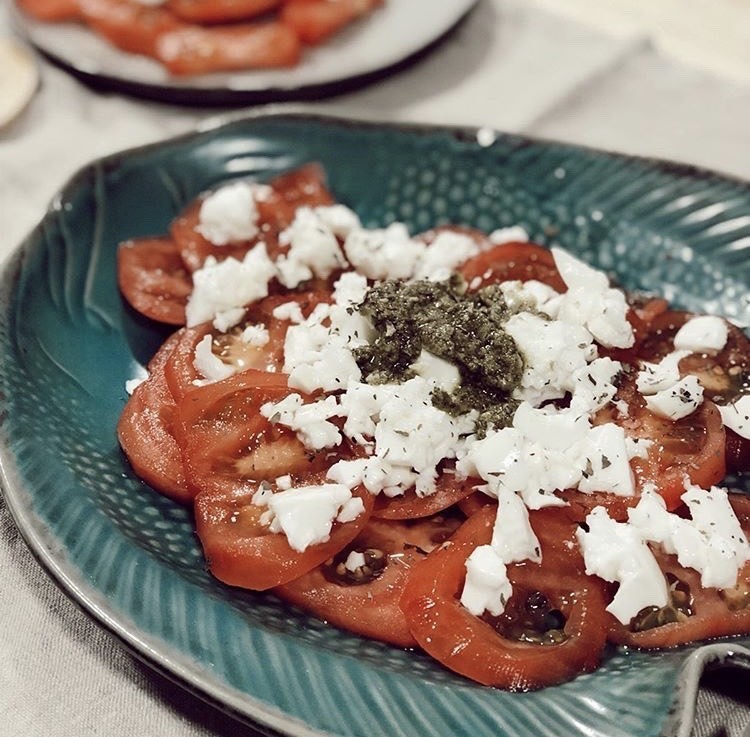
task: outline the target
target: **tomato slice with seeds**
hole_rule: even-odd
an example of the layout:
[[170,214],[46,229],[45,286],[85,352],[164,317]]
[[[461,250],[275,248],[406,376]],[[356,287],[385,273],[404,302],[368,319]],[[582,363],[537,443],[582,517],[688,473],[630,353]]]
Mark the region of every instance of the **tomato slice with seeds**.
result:
[[[644,649],[657,649],[671,647],[713,638],[750,633],[750,560],[739,571],[736,586],[728,590],[705,588],[701,585],[700,574],[694,569],[681,566],[674,555],[667,554],[658,546],[652,546],[652,550],[662,570],[670,583],[671,601],[663,610],[645,611],[635,618],[635,628],[624,625],[612,617],[609,639],[615,644]],[[739,494],[730,494],[730,503],[735,512],[746,535],[750,537],[750,496]]]
[[[412,632],[422,648],[446,667],[479,683],[511,690],[531,690],[569,680],[579,673],[593,670],[599,665],[606,638],[605,589],[599,580],[585,575],[583,561],[574,542],[576,526],[563,512],[549,508],[530,513],[531,523],[542,547],[542,564],[526,562],[508,566],[508,574],[515,590],[501,618],[486,619],[474,616],[460,604],[459,598],[465,577],[465,561],[478,545],[490,543],[496,510],[488,506],[467,520],[448,542],[435,550],[413,569],[400,603]],[[533,613],[546,601],[547,611],[541,623],[535,623]],[[554,629],[547,631],[546,615],[554,615]]]
[[131,306],[146,317],[169,324],[178,325],[185,325],[185,307],[193,288],[191,276],[184,266],[177,246],[172,239],[165,237],[156,237],[128,240],[120,245],[117,252],[118,264],[118,281],[121,292]]
[[673,510],[679,506],[687,477],[691,483],[707,488],[720,482],[726,474],[725,445],[725,434],[720,413],[712,402],[705,401],[692,413],[686,417],[675,421],[660,416],[646,409],[644,397],[638,392],[633,377],[627,377],[620,385],[615,400],[623,400],[627,406],[627,416],[622,416],[617,408],[611,405],[600,410],[593,423],[614,422],[623,427],[629,437],[651,441],[644,458],[635,457],[629,462],[634,472],[638,494],[647,484],[653,484],[665,500],[668,509]]
[[[367,523],[372,505],[372,497],[363,487],[353,490],[352,495],[362,499],[364,511],[352,521],[343,523],[334,521],[328,540],[308,547],[301,552],[291,548],[284,533],[272,533],[262,519],[265,508],[252,503],[253,494],[259,487],[258,483],[249,482],[222,490],[209,489],[197,494],[194,506],[197,532],[212,574],[217,578],[227,584],[258,591],[270,589],[300,577],[333,556],[352,541]],[[318,485],[325,483],[325,474],[313,474],[305,476],[296,475],[294,486]]]
[[[195,387],[204,378],[194,366],[196,345],[208,334],[212,339],[212,352],[225,363],[239,371],[250,369],[266,372],[278,373],[282,371],[284,360],[284,341],[291,321],[273,318],[273,311],[280,305],[293,302],[299,305],[303,316],[308,317],[317,305],[330,300],[330,292],[307,292],[282,295],[273,295],[249,306],[242,322],[225,333],[214,329],[212,323],[208,322],[184,330],[165,367],[166,378],[174,397],[178,400]],[[262,345],[255,345],[242,340],[242,332],[247,326],[263,326],[268,332],[268,342]]]
[[[741,394],[750,393],[750,338],[738,327],[727,321],[728,335],[724,348],[715,354],[703,353],[693,353],[680,360],[679,367],[681,375],[693,375],[697,377],[704,389],[706,397],[718,404],[729,404]],[[669,310],[657,316],[649,325],[649,332],[639,346],[638,359],[656,363],[674,350],[674,338],[679,329],[696,314],[690,312]]]
[[[439,515],[412,521],[383,521],[372,517],[356,538],[332,558],[298,579],[273,589],[279,597],[332,624],[357,634],[402,647],[415,647],[417,643],[410,631],[399,605],[399,600],[412,567],[451,535],[462,521],[455,516]],[[350,570],[345,565],[351,553],[359,553],[365,558],[365,564]]]
[[149,377],[138,385],[126,404],[117,425],[118,440],[136,475],[163,494],[181,503],[192,502],[193,495],[187,484],[183,468],[181,454],[173,433],[177,407],[164,377],[164,366],[179,339],[179,330],[166,341],[148,364]]
[[249,240],[220,246],[214,245],[200,234],[197,229],[201,204],[206,195],[189,204],[187,208],[174,219],[170,227],[170,233],[179,246],[182,258],[187,268],[192,271],[201,268],[209,254],[219,261],[232,256],[240,261],[248,251],[261,241],[265,244],[270,258],[275,259],[287,249],[278,242],[279,233],[291,224],[294,219],[297,208],[303,206],[313,207],[333,204],[334,200],[325,183],[325,175],[321,166],[316,163],[310,163],[274,178],[268,184],[269,190],[256,202],[259,233]]
[[542,282],[559,292],[564,292],[567,288],[555,264],[552,252],[543,246],[526,242],[511,242],[498,245],[466,261],[459,270],[468,284],[471,291],[475,291],[486,286],[512,280],[528,281],[533,280]]
[[286,375],[249,369],[221,381],[191,390],[179,400],[175,436],[182,451],[188,484],[195,492],[206,491],[224,492],[245,487],[249,483],[274,480],[285,475],[302,478],[327,470],[331,463],[345,455],[344,448],[326,449],[315,452],[308,451],[293,431],[284,426],[270,423],[260,412],[262,406],[269,402],[279,402],[293,391],[286,386]]
[[372,496],[362,486],[351,493],[362,500],[365,512],[350,522],[334,524],[328,541],[310,546],[303,552],[293,550],[283,534],[270,532],[262,517],[264,508],[252,503],[253,494],[264,484],[273,489],[279,477],[288,476],[293,487],[324,484],[326,471],[332,463],[355,452],[344,442],[337,448],[310,452],[290,429],[272,423],[260,414],[260,409],[267,402],[278,402],[290,393],[283,375],[249,369],[224,380],[188,392],[179,402],[175,435],[181,450],[189,489],[195,493],[196,528],[213,574],[226,583],[256,590],[264,590],[296,578],[328,559],[352,540],[366,523],[372,508]]

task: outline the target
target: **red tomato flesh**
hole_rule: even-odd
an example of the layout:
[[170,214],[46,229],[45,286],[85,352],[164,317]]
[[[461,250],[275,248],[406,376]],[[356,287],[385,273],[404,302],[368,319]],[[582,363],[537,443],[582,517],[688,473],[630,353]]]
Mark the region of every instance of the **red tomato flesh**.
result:
[[192,280],[182,261],[176,244],[172,239],[165,237],[132,240],[122,243],[118,250],[118,281],[121,292],[132,307],[145,316],[158,321],[175,325],[185,325],[185,307],[192,290]]
[[[595,669],[600,661],[606,638],[604,589],[600,581],[583,574],[583,563],[576,545],[566,546],[573,541],[576,525],[554,509],[531,512],[532,525],[541,542],[543,559],[541,565],[529,562],[510,565],[507,572],[515,590],[506,610],[508,614],[502,628],[472,614],[460,604],[459,597],[465,577],[465,563],[474,548],[490,542],[495,510],[488,506],[469,519],[451,539],[414,568],[400,603],[413,634],[422,648],[446,667],[479,683],[511,690],[532,690],[569,680],[580,673]],[[565,618],[561,643],[539,644],[501,633],[512,631],[515,617],[524,609],[524,598],[540,591]]]
[[149,377],[137,387],[129,399],[120,417],[117,428],[118,440],[136,475],[161,493],[185,505],[192,501],[193,495],[186,482],[180,450],[173,435],[175,418],[177,408],[164,377],[164,366],[180,336],[175,334],[162,345],[148,366]]
[[[357,634],[402,647],[413,647],[417,645],[399,605],[399,600],[412,567],[452,534],[460,522],[456,517],[434,516],[413,521],[387,522],[372,518],[352,542],[334,557],[301,577],[273,590],[279,597],[332,624]],[[366,567],[352,572],[346,571],[345,562],[353,550],[368,556]]]

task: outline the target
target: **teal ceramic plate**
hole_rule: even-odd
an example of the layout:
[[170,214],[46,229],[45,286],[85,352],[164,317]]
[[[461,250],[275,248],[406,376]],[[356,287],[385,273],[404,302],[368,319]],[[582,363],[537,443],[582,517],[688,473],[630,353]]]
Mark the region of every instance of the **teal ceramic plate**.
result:
[[689,168],[483,131],[371,124],[291,114],[237,118],[202,132],[100,160],[83,169],[66,186],[5,269],[0,310],[1,458],[7,501],[30,547],[62,587],[94,617],[150,663],[233,712],[268,729],[295,736],[547,737],[640,737],[687,734],[698,674],[704,661],[732,657],[750,663],[747,639],[659,654],[610,652],[599,671],[536,693],[514,694],[483,688],[445,672],[425,657],[367,641],[312,620],[266,595],[229,590],[207,575],[188,511],[159,496],[133,476],[118,447],[114,427],[126,399],[125,381],[135,375],[165,335],[163,330],[135,316],[123,306],[115,283],[115,251],[124,238],[165,232],[172,217],[197,193],[228,178],[249,175],[265,178],[312,159],[325,164],[333,191],[372,227],[400,219],[417,231],[442,222],[466,223],[484,229],[521,224],[535,240],[564,246],[604,269],[615,269],[626,286],[658,290],[682,306],[723,313],[746,327],[750,322],[750,185]]

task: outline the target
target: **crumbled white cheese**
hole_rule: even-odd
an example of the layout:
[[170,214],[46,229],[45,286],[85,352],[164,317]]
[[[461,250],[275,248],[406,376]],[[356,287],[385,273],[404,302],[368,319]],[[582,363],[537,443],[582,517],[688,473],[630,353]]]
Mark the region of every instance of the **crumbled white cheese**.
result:
[[382,394],[385,399],[380,405],[374,434],[375,446],[375,455],[395,466],[405,467],[414,471],[419,475],[414,488],[418,494],[428,494],[434,491],[434,482],[437,475],[437,466],[441,460],[454,457],[459,437],[473,428],[473,422],[464,418],[455,418],[433,406],[430,400],[432,385],[421,377],[415,377],[393,388],[389,396]]
[[542,559],[540,544],[531,526],[527,507],[516,493],[506,491],[498,495],[498,507],[496,519],[493,528],[491,544],[505,564],[527,560],[539,563]]
[[560,298],[560,303],[557,313],[557,319],[585,326],[602,346],[626,348],[633,344],[634,338],[632,327],[627,319],[628,306],[624,293],[620,290],[609,287],[608,279],[604,273],[594,269],[562,249],[552,247],[552,251],[556,265],[568,289]]
[[457,366],[453,363],[437,356],[423,349],[415,362],[410,366],[410,370],[415,374],[425,379],[436,387],[449,393],[453,392],[460,382],[460,372]]
[[241,341],[249,345],[257,347],[262,347],[268,344],[270,337],[268,330],[262,323],[251,325],[247,325],[243,330],[240,336]]
[[268,510],[274,515],[274,521],[287,537],[290,547],[299,552],[306,550],[309,546],[325,542],[329,539],[332,527],[342,509],[352,498],[350,490],[343,485],[335,484],[325,484],[317,486],[296,487],[274,493],[267,501]]
[[604,507],[597,506],[586,517],[587,530],[577,529],[577,538],[584,558],[587,574],[596,575],[607,581],[620,583],[612,601],[606,608],[622,623],[626,624],[646,606],[664,607],[668,602],[668,590],[666,580],[646,542],[631,524],[616,522],[609,517]]
[[263,507],[267,507],[269,501],[273,496],[273,490],[271,486],[262,482],[258,489],[254,493],[251,499],[251,503],[256,506]]
[[679,363],[683,358],[689,355],[689,351],[680,350],[671,352],[661,359],[659,363],[642,362],[640,370],[636,378],[636,386],[639,392],[645,395],[651,395],[669,389],[679,382],[680,378]]
[[538,310],[548,314],[546,306],[560,296],[558,292],[546,284],[535,280],[522,281],[518,280],[500,282],[499,286],[509,310],[514,313],[523,311]]
[[344,562],[344,566],[347,571],[353,572],[365,566],[366,562],[365,555],[361,551],[352,550],[349,554]]
[[309,207],[299,207],[296,212],[294,220],[289,227],[280,234],[279,240],[282,245],[289,245],[289,251],[275,261],[279,272],[278,278],[283,285],[289,288],[296,288],[300,283],[316,277],[325,279],[335,271],[344,267],[346,262],[335,234],[318,214],[317,210]]
[[725,320],[717,316],[707,315],[701,315],[689,319],[677,332],[674,337],[674,345],[675,349],[698,353],[715,353],[721,351],[725,346],[728,336],[728,326]]
[[221,187],[203,200],[199,212],[199,222],[196,229],[200,234],[214,245],[223,246],[231,243],[249,240],[258,234],[258,211],[256,205],[256,196],[259,190],[268,189],[256,184],[247,182],[236,182]]
[[470,612],[476,616],[480,616],[485,610],[491,614],[497,616],[503,613],[506,604],[512,593],[512,587],[508,579],[506,566],[497,551],[491,545],[482,545],[474,549],[466,561],[466,577],[460,600],[461,604]]
[[344,251],[351,265],[361,274],[371,279],[411,279],[426,248],[424,243],[411,238],[405,226],[400,223],[395,223],[384,229],[361,230],[357,229],[351,231],[345,240]]
[[479,253],[479,247],[475,240],[465,234],[448,231],[440,231],[423,252],[417,264],[413,275],[415,279],[426,279],[432,281],[443,281],[449,278],[456,268],[471,257]]
[[742,395],[736,399],[731,404],[718,406],[722,419],[724,425],[741,437],[746,439],[750,439],[750,395]]
[[343,504],[337,517],[337,521],[344,523],[353,521],[359,517],[365,510],[364,502],[358,497],[352,497]]
[[683,378],[669,388],[651,394],[646,397],[646,407],[654,413],[675,421],[687,416],[693,412],[703,403],[703,388],[697,377],[690,375]]
[[291,393],[277,403],[269,402],[262,405],[260,409],[260,414],[268,419],[274,424],[281,424],[293,430],[304,445],[313,450],[320,450],[327,447],[334,447],[340,443],[342,438],[338,427],[328,420],[339,413],[338,405],[335,397],[329,396],[322,400],[306,403],[299,394]]
[[352,489],[360,485],[364,486],[372,495],[381,493],[390,498],[401,495],[408,489],[415,485],[418,477],[410,468],[395,466],[374,455],[352,460],[342,460],[332,465],[327,472],[327,479],[342,484]]
[[292,480],[291,475],[288,474],[275,478],[276,485],[280,490],[285,490],[291,488],[292,484]]
[[629,460],[632,456],[632,446],[628,444],[624,429],[612,423],[592,427],[587,435],[584,454],[587,462],[577,488],[583,492],[607,491],[622,496],[632,496],[635,492],[635,482]]
[[514,340],[519,351],[524,358],[524,369],[519,387],[514,392],[515,396],[537,405],[549,399],[559,399],[575,389],[575,374],[586,370],[587,365],[596,355],[596,347],[592,342],[590,333],[582,326],[548,319],[529,312],[522,312],[511,316],[504,326],[505,330]]
[[305,323],[305,318],[302,312],[299,302],[293,300],[279,305],[274,308],[271,315],[278,320],[288,321],[297,324]]
[[489,234],[489,241],[494,245],[498,245],[515,242],[529,242],[529,237],[527,231],[520,226],[511,226],[513,227],[500,228],[493,231]]
[[715,486],[707,491],[691,484],[681,497],[691,513],[691,519],[685,519],[668,512],[663,498],[655,492],[645,489],[637,506],[628,512],[630,524],[646,540],[661,544],[667,553],[676,554],[681,565],[692,568],[701,573],[701,584],[705,587],[730,588],[736,585],[738,571],[750,558],[750,545],[729,502],[726,490]]
[[276,274],[275,266],[268,257],[265,245],[260,242],[246,254],[241,262],[231,257],[219,262],[211,257],[207,258],[203,267],[193,272],[193,290],[186,307],[187,326],[193,326],[215,318],[220,313],[247,305],[268,295],[268,283]]
[[221,312],[216,315],[212,323],[214,328],[220,332],[227,332],[230,328],[235,326],[241,321],[245,314],[245,307],[236,307]]
[[477,616],[486,611],[495,616],[502,614],[512,593],[512,586],[507,576],[507,564],[524,561],[540,562],[542,557],[539,542],[529,522],[528,510],[521,499],[514,492],[500,494],[498,501],[498,509],[490,544],[477,547],[465,562],[467,574],[460,598],[462,605]]
[[368,286],[366,278],[354,272],[344,272],[334,286],[333,298],[334,302],[330,309],[330,333],[350,349],[364,345],[370,342],[374,335],[374,330],[372,325],[366,317],[356,309],[363,300],[367,291]]
[[628,462],[635,450],[628,442],[623,429],[613,423],[592,427],[588,416],[577,412],[572,408],[555,411],[552,407],[536,408],[523,401],[515,413],[512,427],[488,432],[485,438],[468,444],[461,452],[456,468],[463,476],[478,476],[487,482],[488,492],[498,495],[508,492],[517,492],[531,509],[565,504],[553,492],[576,487],[585,492],[607,490],[627,497],[635,493],[634,479]]
[[349,208],[341,204],[335,204],[326,206],[318,206],[314,208],[314,212],[322,223],[335,235],[339,238],[344,239],[353,231],[361,228],[361,224],[359,218],[356,213]]
[[236,367],[230,364],[225,363],[217,356],[213,353],[212,348],[213,343],[212,336],[209,334],[203,337],[197,344],[194,352],[193,365],[196,370],[203,378],[209,382],[219,381],[232,375],[237,371]]
[[125,382],[125,389],[128,395],[132,395],[136,388],[149,377],[149,373],[145,367],[135,361],[132,368],[133,376]]

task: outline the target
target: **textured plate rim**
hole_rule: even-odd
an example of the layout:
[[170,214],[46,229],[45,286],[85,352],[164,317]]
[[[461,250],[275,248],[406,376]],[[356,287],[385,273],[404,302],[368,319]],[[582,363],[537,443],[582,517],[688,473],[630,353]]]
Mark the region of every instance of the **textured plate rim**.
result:
[[[104,602],[100,592],[86,583],[83,573],[68,561],[64,551],[28,502],[33,495],[21,482],[13,454],[8,445],[4,426],[0,421],[0,489],[16,526],[33,556],[53,581],[78,608],[138,659],[191,693],[231,716],[265,733],[293,737],[334,737],[333,733],[310,728],[300,720],[276,709],[206,673],[201,663],[185,656],[175,647],[140,630],[121,609]],[[60,200],[93,170],[115,166],[130,157],[199,140],[206,134],[235,125],[276,120],[360,128],[367,130],[401,131],[418,135],[444,134],[461,141],[476,141],[480,132],[484,139],[488,132],[520,145],[554,145],[653,167],[677,177],[721,180],[750,192],[750,182],[739,177],[695,165],[654,157],[625,154],[605,149],[517,133],[507,133],[485,126],[438,125],[418,122],[386,122],[362,116],[319,113],[288,105],[270,105],[258,110],[234,112],[214,117],[186,132],[143,145],[131,147],[91,160],[76,171],[60,186],[37,223],[0,265],[0,310],[5,311],[12,297],[28,246],[49,215],[60,210]],[[705,667],[717,664],[731,664],[750,668],[750,648],[729,641],[708,643],[689,651],[681,665],[671,707],[661,730],[660,737],[690,737],[699,681]]]

